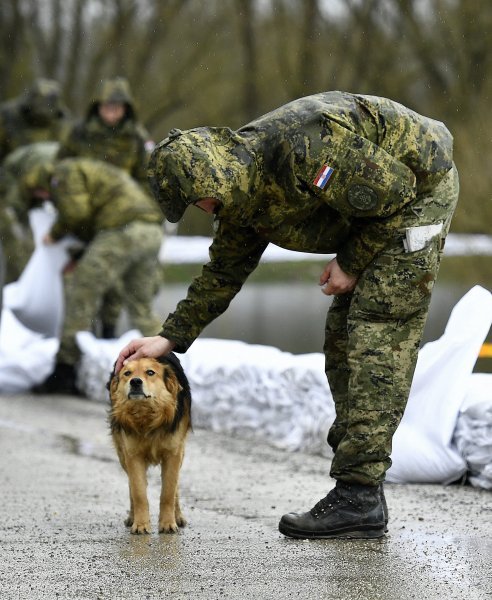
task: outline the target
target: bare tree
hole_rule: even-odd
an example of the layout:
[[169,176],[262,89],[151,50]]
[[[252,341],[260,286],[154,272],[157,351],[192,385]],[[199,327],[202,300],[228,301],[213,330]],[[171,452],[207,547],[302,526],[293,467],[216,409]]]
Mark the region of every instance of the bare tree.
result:
[[1,99],[4,100],[17,91],[18,75],[12,67],[16,62],[22,51],[22,46],[24,38],[24,20],[19,3],[15,0],[3,0],[0,4],[0,38],[3,42],[0,46],[0,89]]
[[237,0],[239,21],[239,30],[244,59],[242,67],[243,90],[242,97],[242,110],[245,120],[249,120],[258,115],[259,109],[259,101],[257,89],[257,60],[255,40],[255,14],[254,5],[251,0]]

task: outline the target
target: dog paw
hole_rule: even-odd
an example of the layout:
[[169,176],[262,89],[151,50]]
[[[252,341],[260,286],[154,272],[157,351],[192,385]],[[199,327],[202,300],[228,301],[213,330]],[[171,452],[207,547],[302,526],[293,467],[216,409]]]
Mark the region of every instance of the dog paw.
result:
[[180,527],[184,527],[187,525],[187,521],[182,514],[178,514],[180,515],[176,515],[176,522],[179,528]]
[[138,523],[136,522],[132,524],[131,529],[131,533],[134,534],[150,534],[151,530],[150,523]]
[[133,521],[134,521],[133,515],[129,515],[124,521],[124,523],[126,527],[130,527],[133,525]]
[[179,529],[178,524],[174,521],[162,521],[164,522],[159,522],[159,533],[177,533]]

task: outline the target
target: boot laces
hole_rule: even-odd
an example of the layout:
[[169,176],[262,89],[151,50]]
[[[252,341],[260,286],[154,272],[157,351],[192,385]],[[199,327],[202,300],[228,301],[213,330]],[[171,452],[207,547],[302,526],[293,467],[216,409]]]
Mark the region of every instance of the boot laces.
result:
[[310,511],[310,512],[314,517],[318,517],[335,510],[347,504],[354,504],[349,498],[342,497],[335,488],[329,492],[327,496],[321,499]]

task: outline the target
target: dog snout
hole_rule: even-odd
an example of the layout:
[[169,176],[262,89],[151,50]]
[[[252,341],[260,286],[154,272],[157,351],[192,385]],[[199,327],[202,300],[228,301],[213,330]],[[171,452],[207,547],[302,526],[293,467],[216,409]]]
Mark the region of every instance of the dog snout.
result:
[[141,378],[137,377],[130,379],[130,386],[136,388],[142,387],[143,381]]

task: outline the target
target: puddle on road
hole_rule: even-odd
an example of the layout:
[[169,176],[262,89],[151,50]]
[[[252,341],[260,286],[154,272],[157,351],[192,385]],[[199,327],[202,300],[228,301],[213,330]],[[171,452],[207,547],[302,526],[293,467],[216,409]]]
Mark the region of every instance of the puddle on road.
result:
[[79,456],[94,458],[97,460],[105,462],[115,462],[117,458],[104,454],[104,449],[96,445],[89,441],[65,434],[55,435],[55,440],[60,443],[61,442],[63,449],[74,455]]
[[93,458],[99,461],[108,462],[115,462],[116,458],[110,455],[109,450],[103,447],[77,437],[66,434],[59,434],[49,430],[41,428],[37,428],[13,421],[0,419],[0,429],[2,428],[25,433],[37,434],[45,441],[47,446],[52,446],[59,447],[64,451],[73,455]]

